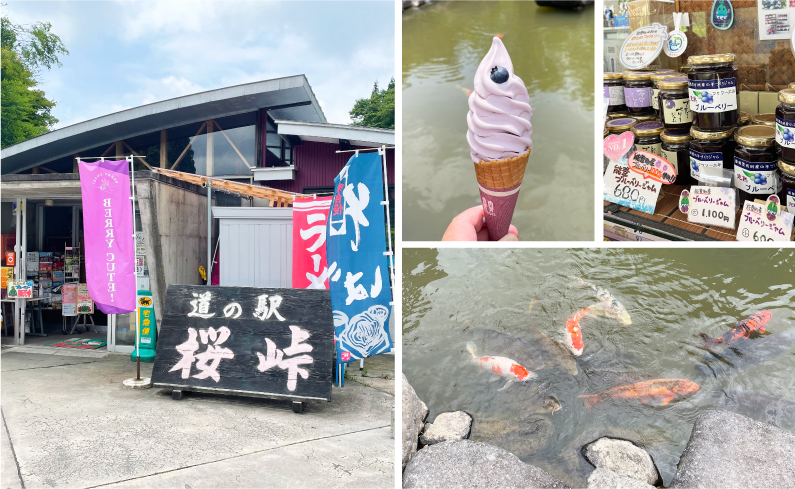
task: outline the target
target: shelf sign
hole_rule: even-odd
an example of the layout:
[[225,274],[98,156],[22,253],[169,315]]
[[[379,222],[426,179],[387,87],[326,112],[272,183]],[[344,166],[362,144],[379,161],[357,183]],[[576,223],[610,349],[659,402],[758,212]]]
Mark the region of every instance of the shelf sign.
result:
[[668,37],[667,31],[667,27],[657,23],[651,25],[639,28],[626,38],[620,50],[620,62],[630,70],[635,70],[643,68],[652,63],[659,56]]
[[655,209],[661,186],[660,182],[650,179],[641,177],[638,173],[631,171],[627,159],[623,158],[620,162],[610,161],[604,176],[603,200],[621,205],[647,213],[653,214]]
[[645,151],[636,151],[629,157],[629,166],[631,171],[640,175],[645,179],[650,179],[663,184],[672,184],[676,179],[676,169],[668,161],[661,157],[652,153]]
[[[734,229],[736,213],[735,209],[736,195],[736,189],[720,187],[692,186],[689,192],[685,189],[680,197],[680,210],[687,209],[688,222]],[[686,198],[687,202],[683,205]]]
[[745,201],[736,238],[739,241],[790,241],[792,233],[794,215],[787,212],[780,212],[778,217],[774,222],[770,222],[766,216],[767,212],[765,205],[757,204],[751,201]]

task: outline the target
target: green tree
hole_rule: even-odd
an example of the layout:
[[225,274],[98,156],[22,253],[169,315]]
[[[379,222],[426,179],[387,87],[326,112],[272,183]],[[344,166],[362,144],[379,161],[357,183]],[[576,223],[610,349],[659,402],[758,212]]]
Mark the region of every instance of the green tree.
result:
[[1,93],[2,103],[1,122],[1,146],[5,147],[46,133],[58,120],[50,113],[56,103],[46,98],[44,91],[35,88],[40,84],[37,78],[41,68],[51,69],[53,65],[61,66],[58,55],[69,54],[58,36],[50,32],[51,24],[38,22],[29,27],[14,24],[6,17],[2,17],[1,45],[2,49],[1,68]]
[[395,129],[395,80],[392,78],[386,90],[379,90],[378,81],[375,82],[371,96],[367,99],[358,99],[349,114],[355,126],[362,126],[384,128],[391,129]]

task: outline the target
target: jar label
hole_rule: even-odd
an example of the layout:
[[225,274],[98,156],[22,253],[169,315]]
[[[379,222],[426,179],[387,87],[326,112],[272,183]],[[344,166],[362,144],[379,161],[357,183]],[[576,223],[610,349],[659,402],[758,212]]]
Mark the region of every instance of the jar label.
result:
[[786,120],[776,117],[776,141],[780,146],[790,148],[795,148],[795,121]]
[[639,88],[628,88],[624,87],[625,102],[627,107],[640,108],[648,107],[652,104],[650,100],[651,94],[651,89],[647,87]]
[[653,87],[652,92],[652,98],[651,100],[652,108],[656,110],[659,110],[659,105],[658,101],[659,89]]
[[776,161],[766,162],[749,162],[735,156],[734,161],[734,181],[736,188],[751,194],[761,194],[768,195],[777,193],[779,186],[778,174]]
[[738,110],[737,102],[736,83],[736,78],[726,78],[718,80],[689,80],[688,84],[690,105],[691,111],[698,113],[717,113]]
[[795,214],[795,188],[787,188],[786,195],[786,206],[789,213]]
[[700,169],[703,167],[722,168],[723,164],[722,159],[723,155],[721,152],[709,153],[703,153],[690,149],[690,172],[692,177],[698,181],[700,178]]
[[691,110],[687,99],[664,99],[663,106],[664,122],[670,124],[692,123],[693,119],[693,114]]
[[636,144],[636,150],[645,151],[652,153],[663,158],[662,154],[661,143],[656,143],[654,144]]
[[604,98],[609,98],[609,106],[620,105],[625,105],[624,87],[620,86],[604,86]]
[[661,156],[671,164],[674,168],[678,176],[679,173],[678,160],[678,153],[674,151],[675,152],[670,152],[665,150],[661,148],[662,154]]

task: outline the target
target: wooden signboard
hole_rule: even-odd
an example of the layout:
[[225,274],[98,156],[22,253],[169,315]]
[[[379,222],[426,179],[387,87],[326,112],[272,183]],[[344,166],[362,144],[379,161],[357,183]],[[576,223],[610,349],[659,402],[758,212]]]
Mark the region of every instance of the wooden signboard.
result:
[[152,378],[154,387],[173,388],[178,400],[182,390],[293,400],[293,409],[303,401],[330,401],[333,378],[332,373],[334,358],[334,330],[329,290],[236,287],[218,287],[169,285],[167,292],[165,309],[157,343]]

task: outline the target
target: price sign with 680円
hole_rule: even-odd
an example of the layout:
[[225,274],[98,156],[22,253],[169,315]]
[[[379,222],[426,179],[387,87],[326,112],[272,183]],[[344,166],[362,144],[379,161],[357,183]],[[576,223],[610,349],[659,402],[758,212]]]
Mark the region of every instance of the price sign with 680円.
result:
[[631,171],[627,159],[623,159],[617,162],[611,160],[604,175],[604,184],[603,199],[627,207],[651,214],[654,212],[661,187],[661,183],[651,179],[644,178],[637,173]]

